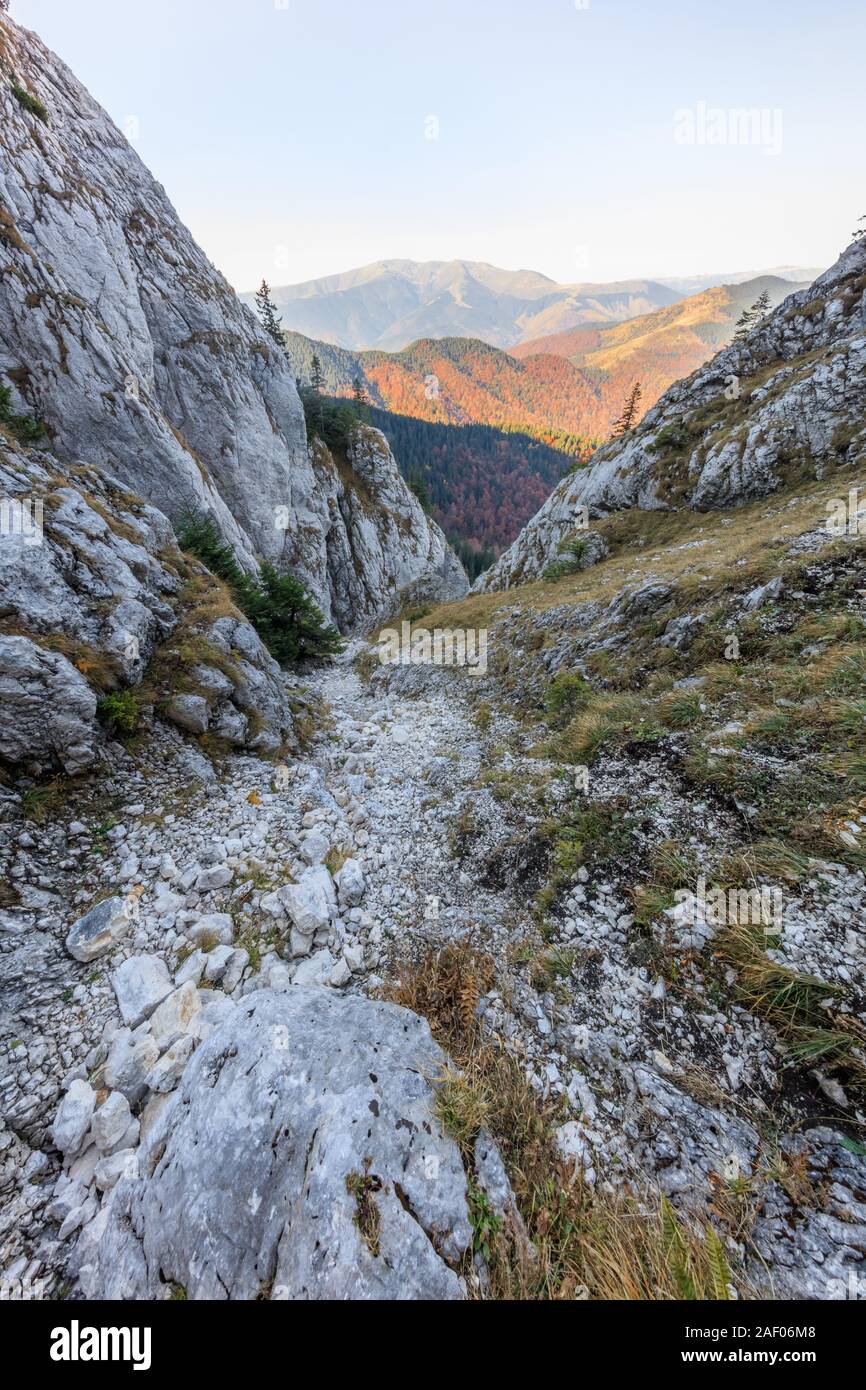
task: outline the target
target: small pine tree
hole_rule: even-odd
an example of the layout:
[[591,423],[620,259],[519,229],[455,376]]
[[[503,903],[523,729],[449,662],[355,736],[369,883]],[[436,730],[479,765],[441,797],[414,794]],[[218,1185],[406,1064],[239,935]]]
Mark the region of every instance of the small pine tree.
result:
[[286,351],[286,345],[282,330],[282,319],[278,315],[270,294],[270,288],[264,278],[260,288],[255,295],[256,306],[263,327],[268,336],[284,351]]
[[281,665],[291,665],[301,660],[330,656],[342,650],[344,644],[336,629],[326,623],[323,615],[302,583],[291,575],[280,575],[271,565],[263,564],[259,576],[248,575],[241,569],[230,546],[223,539],[211,517],[206,514],[191,512],[184,516],[178,526],[177,535],[181,548],[197,556],[210,571],[225,582],[239,608],[243,611],[270,652]]
[[314,354],[311,360],[311,376],[310,381],[312,393],[316,399],[314,411],[314,417],[318,433],[323,440],[326,436],[326,414],[324,397],[325,379],[321,361],[318,354]]
[[318,354],[314,354],[311,361],[311,374],[310,383],[313,391],[320,395],[323,393],[325,385],[325,379],[320,358]]
[[767,315],[770,309],[771,303],[769,292],[765,289],[761,294],[753,306],[753,310],[755,314],[755,321],[759,322]]
[[736,322],[734,338],[735,341],[745,338],[751,330],[754,320],[754,314],[751,308],[743,309],[743,311]]
[[429,513],[432,506],[432,501],[429,489],[422,469],[415,468],[410,471],[406,480],[411,490],[425,512]]
[[735,341],[745,338],[751,331],[769,312],[771,302],[769,292],[765,290],[751,306],[743,311],[736,323],[734,337]]
[[356,375],[353,380],[352,394],[354,411],[359,424],[369,421],[369,403],[366,390],[362,379]]
[[611,438],[620,438],[633,429],[637,421],[642,391],[640,382],[636,382],[625,403],[622,413],[615,423],[612,432]]
[[336,629],[327,625],[322,613],[300,581],[288,574],[280,574],[270,565],[262,564],[259,580],[259,596],[251,614],[254,626],[275,659],[284,667],[306,659],[322,658],[341,652],[344,644]]

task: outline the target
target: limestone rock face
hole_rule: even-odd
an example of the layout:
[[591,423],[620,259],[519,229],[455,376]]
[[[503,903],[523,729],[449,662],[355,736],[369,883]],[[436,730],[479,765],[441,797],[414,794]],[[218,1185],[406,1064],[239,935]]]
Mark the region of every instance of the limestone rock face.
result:
[[688,378],[672,386],[629,436],[598,449],[589,466],[565,479],[498,562],[475,583],[476,591],[499,590],[536,579],[558,558],[558,545],[573,536],[584,507],[590,519],[624,508],[662,509],[679,504],[702,509],[732,506],[767,495],[803,468],[820,477],[828,468],[853,463],[863,456],[866,434],[866,238],[860,238],[809,288],[790,296],[742,340],[730,345]]
[[[118,129],[63,63],[34,36],[0,13],[0,365],[0,380],[12,386],[15,407],[47,422],[54,452],[65,467],[81,459],[115,473],[133,491],[159,506],[174,522],[188,508],[209,512],[247,569],[264,559],[306,581],[324,613],[346,629],[376,617],[398,586],[420,579],[462,581],[459,563],[390,465],[387,485],[373,487],[372,517],[350,479],[342,489],[333,476],[325,488],[307,445],[304,417],[289,362],[198,247],[158,184]],[[14,78],[45,105],[47,121],[19,105],[6,78]]]
[[334,616],[343,630],[367,630],[401,610],[409,601],[438,603],[464,596],[469,586],[461,564],[436,523],[428,517],[402,477],[384,434],[366,425],[360,429],[348,451],[347,468],[340,469],[332,454],[317,441],[313,446],[313,458],[321,492],[333,521],[327,552],[327,584],[331,594]]
[[57,761],[70,775],[84,770],[95,761],[95,730],[96,698],[84,679],[62,654],[44,650],[23,636],[0,636],[0,757],[11,764],[22,764],[37,771]]
[[322,989],[297,987],[286,993],[258,992],[247,996],[224,1024],[199,1047],[139,1151],[139,1178],[121,1178],[113,1195],[102,1235],[81,1280],[87,1297],[142,1299],[163,1297],[166,1281],[182,1286],[189,1299],[460,1299],[465,1293],[455,1268],[471,1243],[464,1168],[456,1144],[443,1133],[434,1114],[431,1081],[444,1066],[445,1056],[432,1040],[426,1022],[404,1009]]
[[[128,491],[111,475],[81,464],[60,475],[57,461],[45,452],[23,452],[10,444],[0,448],[0,497],[3,509],[0,553],[0,759],[38,772],[58,765],[70,774],[88,770],[98,759],[107,737],[97,721],[97,699],[100,692],[139,687],[157,650],[171,644],[183,605],[185,564],[166,516]],[[175,693],[180,702],[194,700],[198,717],[183,726],[199,733],[211,729],[238,747],[268,752],[294,743],[293,721],[283,675],[252,627],[238,615],[215,619],[205,604],[200,625],[186,605],[184,640],[201,650],[203,666],[181,672],[185,684],[191,681],[195,692]],[[172,689],[155,692],[172,712]],[[208,658],[219,662],[221,670],[206,665]]]

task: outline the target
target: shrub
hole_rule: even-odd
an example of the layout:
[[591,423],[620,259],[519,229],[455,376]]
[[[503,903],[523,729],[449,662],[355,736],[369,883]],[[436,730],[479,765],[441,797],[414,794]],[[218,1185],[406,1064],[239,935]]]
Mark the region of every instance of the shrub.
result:
[[231,548],[220,535],[212,519],[206,515],[193,513],[185,515],[179,526],[178,539],[182,548],[191,552],[228,586],[237,605],[245,614],[270,652],[281,665],[289,665],[305,659],[319,658],[335,654],[343,649],[343,642],[337,630],[328,624],[304,585],[292,575],[281,575],[270,565],[264,564],[257,578],[246,574],[240,567]]
[[544,694],[544,705],[549,721],[553,724],[560,727],[569,722],[573,716],[593,698],[592,688],[584,678],[572,671],[561,671],[550,682]]
[[44,426],[32,417],[28,415],[19,415],[14,413],[11,407],[11,390],[9,386],[0,385],[0,424],[21,444],[27,446],[35,445],[42,439],[45,433]]
[[22,107],[39,118],[44,123],[48,123],[48,111],[42,102],[16,82],[12,82],[11,87],[12,92]]
[[647,452],[652,454],[668,450],[679,451],[689,442],[689,433],[680,425],[671,423],[663,427],[653,441],[647,445]]
[[122,737],[130,737],[137,732],[140,714],[138,701],[135,694],[130,689],[121,692],[109,694],[100,699],[97,707],[99,718],[109,731]]
[[283,666],[306,659],[319,658],[335,654],[343,649],[343,642],[335,628],[326,624],[323,615],[302,583],[291,575],[277,573],[272,566],[266,564],[262,566],[258,586],[253,586],[254,596],[249,615],[258,633],[277,661]]
[[578,573],[583,570],[590,544],[586,538],[577,537],[566,540],[560,543],[558,551],[563,558],[554,562],[543,571],[543,579],[549,582]]

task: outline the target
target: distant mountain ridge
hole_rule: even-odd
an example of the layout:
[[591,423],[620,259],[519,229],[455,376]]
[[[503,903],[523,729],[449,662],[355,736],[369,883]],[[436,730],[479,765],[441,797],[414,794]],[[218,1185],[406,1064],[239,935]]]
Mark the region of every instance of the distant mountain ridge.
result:
[[681,293],[690,296],[721,285],[737,285],[749,280],[766,277],[773,277],[799,284],[810,284],[824,272],[825,267],[787,266],[770,267],[757,272],[729,272],[721,274],[704,274],[682,277],[657,277],[657,282]]
[[354,352],[291,332],[284,335],[293,371],[303,385],[311,381],[313,356],[318,356],[328,396],[350,396],[359,382],[407,478],[422,485],[434,505],[434,514],[474,578],[479,563],[506,547],[575,460],[582,461],[607,437],[635,380],[642,382],[641,416],[676,380],[687,378],[733,338],[737,318],[766,291],[772,308],[801,287],[778,277],[763,276],[737,285],[720,286],[617,325],[587,326],[530,342],[506,352],[474,338],[423,339],[396,353],[377,351]]
[[[689,295],[723,283],[735,283],[756,278],[753,272],[674,279],[633,278],[615,282],[559,284],[543,274],[527,269],[509,271],[484,262],[461,260],[421,262],[394,258],[299,284],[272,288],[272,295],[287,329],[351,351],[370,349],[396,352],[423,338],[477,338],[495,347],[511,348],[540,337],[586,326],[615,324],[668,306]],[[819,273],[782,267],[778,277],[806,282]],[[252,291],[239,297],[251,307],[255,301]]]
[[627,322],[599,329],[585,328],[550,336],[512,348],[511,355],[529,364],[553,355],[563,357],[582,374],[595,393],[597,407],[583,427],[604,435],[634,382],[641,383],[641,414],[645,413],[676,380],[687,377],[732,340],[737,320],[764,293],[768,294],[770,310],[806,285],[767,275],[735,284],[715,287]]
[[359,379],[372,405],[431,423],[458,425],[480,424],[523,431],[572,456],[584,456],[591,444],[606,439],[635,380],[642,383],[642,413],[675,381],[690,374],[732,339],[737,318],[766,290],[772,308],[800,287],[777,277],[760,277],[739,285],[715,288],[619,324],[590,325],[537,339],[505,351],[473,338],[421,339],[398,352],[368,351],[354,352],[292,332],[285,335],[294,373],[303,382],[310,381],[313,355],[319,356],[328,394],[348,396]]
[[[299,285],[273,288],[272,297],[288,329],[352,350],[371,349],[398,350],[421,338],[473,337],[502,348],[545,334],[589,323],[614,323],[677,301],[678,292],[649,280],[638,279],[599,285],[587,284],[561,285],[531,270],[506,271],[485,263],[462,261],[420,263],[394,259]],[[252,293],[240,297],[252,305]]]
[[[564,480],[510,548],[477,583],[477,589],[503,589],[541,577],[559,555],[559,547],[585,530],[583,520],[630,508],[646,511],[686,507],[701,511],[728,508],[773,493],[787,483],[801,483],[839,468],[840,496],[855,481],[850,466],[864,457],[864,402],[866,398],[866,238],[856,237],[831,268],[810,285],[787,297],[745,335],[714,354],[695,372],[673,384],[634,429],[600,448],[586,467]],[[736,392],[726,389],[733,379]]]

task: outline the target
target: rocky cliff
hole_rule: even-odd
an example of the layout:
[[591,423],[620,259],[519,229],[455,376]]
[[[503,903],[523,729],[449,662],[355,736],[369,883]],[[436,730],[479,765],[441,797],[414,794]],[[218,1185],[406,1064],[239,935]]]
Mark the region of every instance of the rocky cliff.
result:
[[[372,522],[365,484],[356,489],[351,472],[322,488],[322,469],[310,458],[301,406],[289,365],[184,228],[162,189],[112,122],[67,68],[37,38],[0,14],[0,324],[0,380],[13,388],[13,404],[46,422],[52,452],[65,466],[81,460],[108,469],[137,494],[159,506],[174,521],[187,508],[208,510],[247,568],[264,558],[306,580],[325,614],[346,630],[389,606],[392,582],[444,579],[441,597],[459,592],[466,581],[441,536],[431,531],[384,449],[380,450],[389,515]],[[366,576],[356,585],[345,578],[352,567]],[[354,537],[363,535],[364,554],[353,556]]]
[[829,468],[856,462],[866,438],[866,238],[860,238],[812,286],[789,297],[745,338],[730,345],[688,378],[670,388],[634,431],[597,451],[588,466],[564,480],[510,548],[476,584],[478,591],[501,589],[536,579],[557,559],[560,546],[576,537],[584,507],[590,520],[625,508],[662,509],[684,506],[700,510],[728,507],[767,495],[796,477],[821,477]]
[[33,776],[57,765],[70,775],[91,768],[104,750],[113,721],[98,714],[125,708],[107,703],[136,688],[136,705],[147,725],[156,711],[193,735],[213,734],[234,747],[269,754],[294,745],[293,722],[281,671],[219,581],[178,549],[168,518],[96,468],[72,466],[63,477],[52,455],[0,448],[0,490],[9,527],[0,540],[0,760]]

